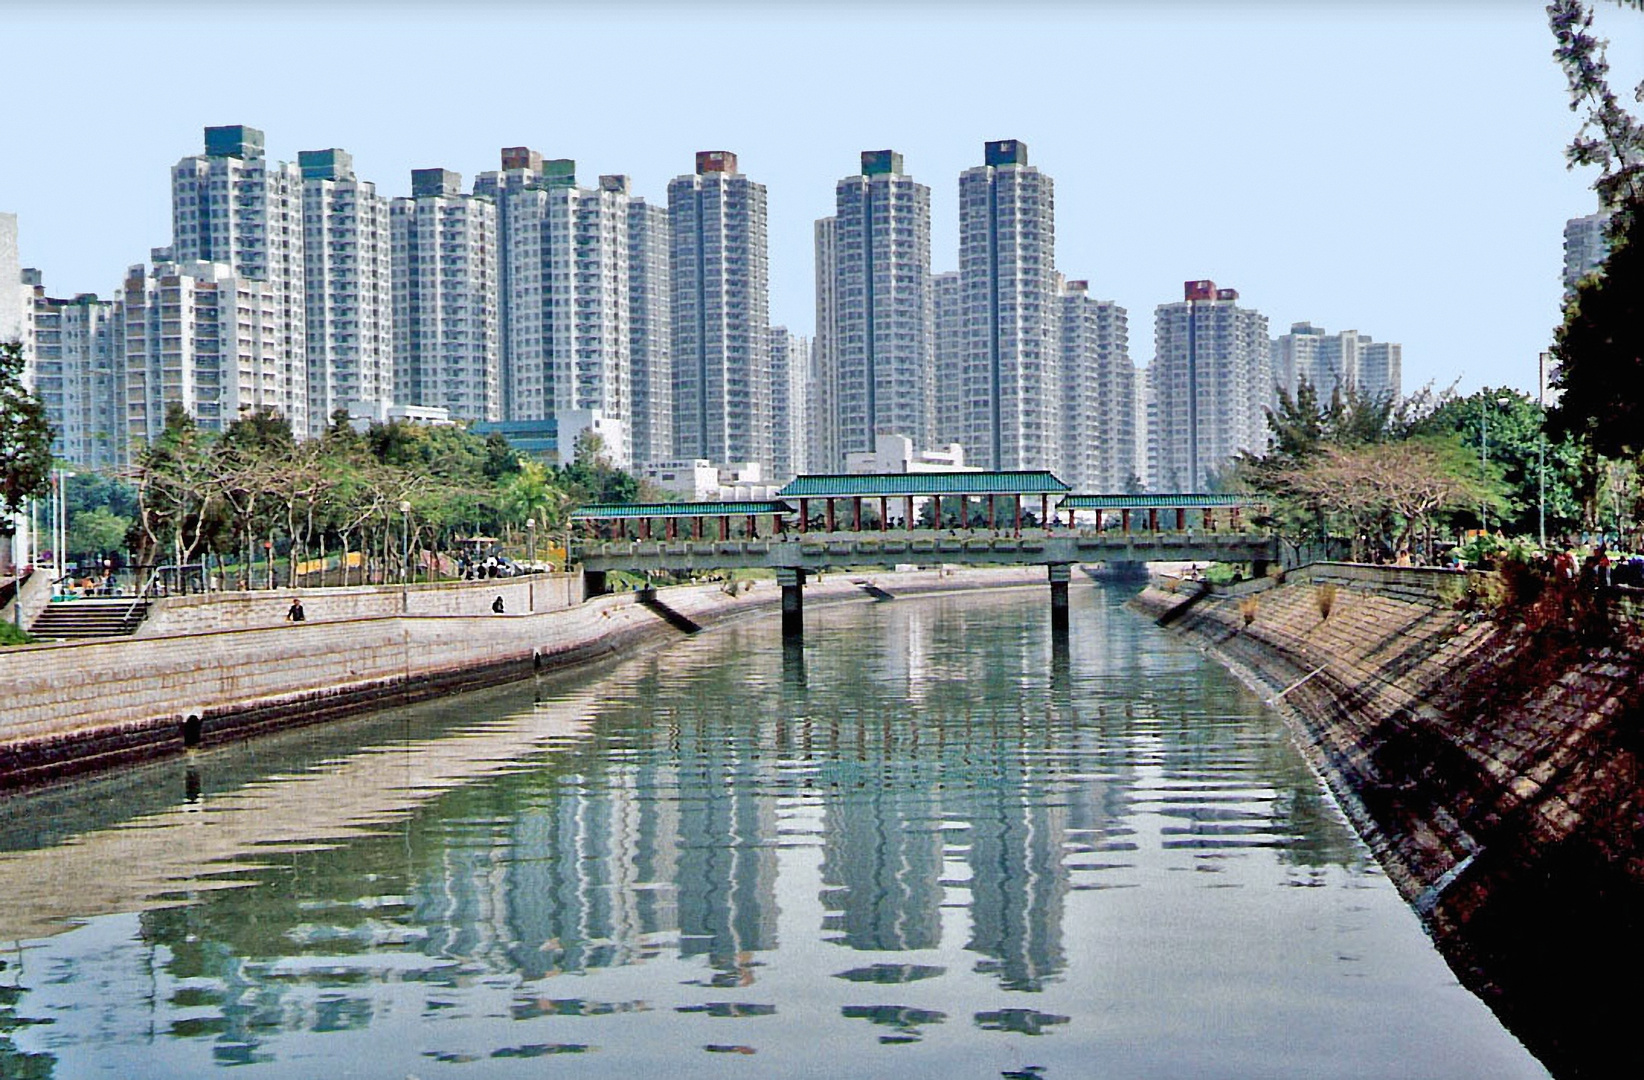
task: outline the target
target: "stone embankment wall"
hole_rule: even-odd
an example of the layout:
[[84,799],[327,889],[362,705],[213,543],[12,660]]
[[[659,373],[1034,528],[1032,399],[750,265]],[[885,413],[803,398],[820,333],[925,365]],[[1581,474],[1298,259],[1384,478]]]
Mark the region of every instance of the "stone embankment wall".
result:
[[1227,595],[1201,594],[1193,583],[1148,587],[1137,605],[1206,648],[1277,705],[1402,894],[1424,918],[1454,968],[1559,1075],[1604,1075],[1602,1063],[1633,1059],[1629,995],[1613,993],[1606,971],[1629,984],[1637,979],[1644,917],[1644,644],[1613,612],[1578,613],[1588,597],[1567,592],[1506,610],[1499,621],[1468,608],[1468,577],[1452,572],[1318,564],[1280,584],[1252,583]]
[[[551,612],[526,614],[524,593],[515,605],[500,584],[445,588],[441,597],[412,599],[413,612],[340,619],[322,615],[330,604],[369,604],[335,589],[304,595],[311,621],[291,626],[282,621],[292,593],[206,599],[177,605],[165,614],[170,626],[192,629],[155,636],[19,647],[6,650],[0,663],[0,787],[20,787],[272,729],[348,715],[374,705],[413,701],[593,658],[653,639],[679,635],[681,625],[709,623],[777,609],[781,592],[773,581],[758,581],[733,592],[717,584],[663,589],[655,597],[666,610],[641,603],[639,593],[614,594]],[[833,574],[805,585],[807,605],[872,599],[865,582],[897,594],[1046,583],[1043,569],[1032,571],[924,571],[899,574]],[[397,608],[401,591],[389,588],[377,602]],[[508,614],[492,615],[489,602],[501,591]],[[233,629],[235,620],[261,625]]]

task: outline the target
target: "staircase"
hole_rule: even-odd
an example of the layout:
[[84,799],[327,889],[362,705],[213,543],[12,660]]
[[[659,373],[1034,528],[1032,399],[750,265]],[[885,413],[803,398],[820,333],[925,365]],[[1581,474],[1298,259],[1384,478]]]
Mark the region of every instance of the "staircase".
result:
[[89,598],[49,603],[32,624],[29,631],[34,638],[43,640],[100,638],[130,635],[144,621],[149,605],[147,601],[134,601],[130,598]]

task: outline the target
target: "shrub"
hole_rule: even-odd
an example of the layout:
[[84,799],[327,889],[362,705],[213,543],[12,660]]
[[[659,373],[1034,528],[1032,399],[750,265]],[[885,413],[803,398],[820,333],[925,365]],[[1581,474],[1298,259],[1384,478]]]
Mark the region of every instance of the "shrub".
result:
[[1326,582],[1317,586],[1315,590],[1315,602],[1322,620],[1328,619],[1335,603],[1337,592],[1337,587],[1335,583]]
[[10,622],[0,622],[0,647],[14,645],[27,644],[33,642],[33,638]]

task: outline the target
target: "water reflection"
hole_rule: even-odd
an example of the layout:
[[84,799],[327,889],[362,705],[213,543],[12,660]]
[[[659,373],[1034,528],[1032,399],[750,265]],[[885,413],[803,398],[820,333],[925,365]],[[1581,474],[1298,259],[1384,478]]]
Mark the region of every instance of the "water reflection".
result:
[[[678,1052],[757,1054],[774,1075],[792,1075],[821,1042],[841,1055],[836,1072],[879,1072],[874,1047],[929,1050],[925,1075],[956,1075],[982,1040],[1025,1038],[1061,1049],[1069,1069],[1147,999],[1122,981],[1138,963],[1154,981],[1179,961],[1167,941],[1137,960],[1115,934],[1146,934],[1153,909],[1196,920],[1205,885],[1259,893],[1257,902],[1216,901],[1226,923],[1249,926],[1318,883],[1333,898],[1386,886],[1271,718],[1219,672],[1163,639],[1094,590],[1076,589],[1072,631],[1052,635],[1046,611],[1013,595],[810,611],[806,642],[776,645],[775,622],[735,625],[614,666],[356,725],[351,744],[334,731],[194,757],[167,805],[145,787],[86,787],[87,797],[121,794],[128,816],[104,808],[37,848],[0,855],[0,933],[50,961],[51,979],[17,971],[0,1000],[0,1055],[57,1054],[72,1067],[140,1046],[167,1070],[187,1072],[203,1059],[301,1075],[319,1037],[337,1053],[380,1057],[384,1074],[483,1060],[492,1064],[595,1050],[604,1070],[716,1074],[708,1057],[693,1067]],[[1314,924],[1336,922],[1326,953],[1362,948],[1363,918],[1302,907]],[[1410,1046],[1420,1011],[1402,1023],[1348,1021],[1355,1038]],[[1509,1041],[1484,1056],[1510,1074],[1527,1072]],[[1192,965],[1167,997],[1191,998],[1207,975]],[[1297,965],[1280,960],[1243,977],[1289,982]],[[1294,993],[1302,1011],[1328,996],[1309,984]],[[1339,1053],[1308,1058],[1311,1074],[1328,1075]],[[1444,1039],[1477,1028],[1445,1015]],[[46,938],[69,920],[90,921],[72,933]],[[50,1040],[28,1025],[50,1016]]]

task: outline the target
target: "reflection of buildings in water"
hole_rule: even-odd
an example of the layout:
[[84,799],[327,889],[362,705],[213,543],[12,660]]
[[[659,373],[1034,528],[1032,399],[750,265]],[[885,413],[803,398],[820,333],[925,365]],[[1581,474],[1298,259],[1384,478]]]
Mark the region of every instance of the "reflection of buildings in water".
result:
[[[934,949],[940,942],[942,846],[936,786],[928,768],[900,754],[896,735],[881,731],[865,746],[860,743],[842,755],[836,742],[823,819],[822,901],[825,909],[824,929],[837,932],[835,940],[851,948],[869,950]],[[871,718],[859,715],[848,722],[859,734]],[[854,733],[845,737],[856,744]]]
[[1023,800],[1022,793],[1032,788],[1003,785],[993,791],[979,792],[970,815],[971,938],[966,947],[991,959],[978,965],[978,970],[997,972],[1004,988],[1036,991],[1065,968],[1061,925],[1068,880],[1063,860],[1067,815],[1061,807]]
[[681,765],[678,794],[679,839],[676,885],[681,951],[684,956],[705,955],[712,967],[743,984],[752,982],[751,953],[777,947],[776,872],[776,803],[773,778],[765,775],[772,766],[760,764],[756,733],[715,723],[680,732],[679,758]]

